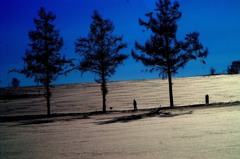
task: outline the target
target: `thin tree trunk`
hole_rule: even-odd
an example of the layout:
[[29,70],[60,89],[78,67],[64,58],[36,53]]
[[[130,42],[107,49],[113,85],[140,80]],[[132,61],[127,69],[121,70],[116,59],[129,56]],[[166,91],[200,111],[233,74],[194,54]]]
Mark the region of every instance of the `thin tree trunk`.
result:
[[102,111],[105,112],[106,112],[106,92],[107,94],[106,89],[107,91],[106,86],[106,82],[104,77],[103,77],[101,85],[102,95],[103,108]]
[[50,95],[51,97],[50,88],[48,84],[46,87],[46,91],[47,105],[47,114],[49,117],[51,113],[50,110],[50,97],[51,99]]
[[168,78],[169,88],[169,92],[170,106],[172,109],[174,106],[173,95],[172,84],[172,80],[170,68],[168,70]]
[[107,92],[106,83],[105,73],[103,68],[105,67],[103,66],[102,65],[101,76],[101,83],[102,97],[102,104],[103,104],[102,106],[102,110],[105,114],[106,110],[106,96]]
[[47,107],[47,114],[49,117],[51,113],[50,108],[50,100],[51,96],[50,87],[50,81],[49,70],[49,66],[48,61],[47,59],[47,63],[46,78],[46,84],[45,82],[46,89],[46,93]]
[[[107,112],[106,111],[106,97],[107,91],[106,84],[105,69],[104,63],[104,59],[103,56],[104,57],[102,54],[101,59],[102,57],[101,61],[101,82],[102,98],[102,105],[103,103],[102,108],[103,113]],[[103,46],[101,46],[101,50],[103,50]],[[103,52],[102,53],[103,55]]]
[[168,36],[165,37],[167,49],[166,52],[167,50],[166,54],[167,52],[167,68],[168,66],[167,70],[168,68],[167,72],[168,76],[169,89],[169,93],[170,107],[173,108],[174,106],[173,96],[172,85],[171,66],[171,59],[169,53],[169,45]]
[[50,108],[50,100],[51,96],[50,89],[50,77],[49,73],[50,75],[49,70],[50,72],[49,67],[50,69],[49,62],[49,54],[48,43],[47,45],[48,39],[46,38],[47,36],[47,32],[45,27],[44,32],[44,47],[46,62],[45,60],[46,64],[45,62],[46,66],[46,81],[45,86],[46,92],[47,108],[47,114],[49,117],[51,113]]
[[[107,92],[103,91],[103,112],[106,112],[106,93]],[[105,89],[105,88],[104,87],[104,89]]]
[[49,66],[47,62],[47,66],[46,79],[46,85],[45,83],[46,93],[47,107],[47,114],[49,117],[51,113],[50,108],[50,97],[51,99],[50,85],[49,70]]

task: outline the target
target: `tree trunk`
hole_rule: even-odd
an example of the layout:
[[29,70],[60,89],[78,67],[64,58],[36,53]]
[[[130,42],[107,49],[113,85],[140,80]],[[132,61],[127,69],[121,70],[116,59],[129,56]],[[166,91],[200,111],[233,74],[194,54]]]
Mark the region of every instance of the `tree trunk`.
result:
[[169,89],[169,93],[170,107],[173,108],[174,106],[173,98],[172,83],[171,64],[171,60],[169,50],[169,42],[167,34],[165,37],[166,44],[167,50],[166,48],[167,58],[167,73],[168,77]]
[[107,94],[106,83],[105,78],[103,77],[101,85],[102,95],[103,109],[102,110],[105,114],[106,110],[106,92]]
[[103,98],[102,96],[103,100],[103,111],[105,114],[106,110],[106,93],[107,92],[103,91],[103,96],[102,94]]
[[47,64],[45,65],[47,65],[46,69],[47,67],[46,72],[46,80],[45,85],[46,93],[47,107],[47,114],[49,117],[51,113],[50,108],[50,100],[51,96],[50,87],[50,82],[49,67],[48,61],[47,59]]
[[174,106],[173,95],[172,84],[172,80],[170,68],[168,70],[168,78],[169,88],[169,92],[170,106],[172,109]]
[[46,91],[46,95],[47,105],[47,114],[49,117],[51,113],[50,108],[50,97],[51,99],[50,85],[49,71],[49,67],[47,62],[46,80],[45,87]]
[[106,89],[107,85],[106,87],[106,81],[104,69],[102,68],[101,80],[101,84],[102,96],[102,103],[103,101],[102,105],[103,103],[102,108],[102,110],[105,114],[106,110],[106,101],[107,87]]
[[49,117],[51,113],[50,112],[50,99],[51,97],[50,88],[48,84],[46,87],[46,92],[47,106],[47,114]]

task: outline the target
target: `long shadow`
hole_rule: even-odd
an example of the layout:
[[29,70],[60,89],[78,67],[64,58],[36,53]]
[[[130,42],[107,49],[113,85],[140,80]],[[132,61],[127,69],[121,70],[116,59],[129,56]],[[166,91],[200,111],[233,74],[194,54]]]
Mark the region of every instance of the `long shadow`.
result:
[[49,118],[31,119],[33,120],[24,120],[18,121],[18,124],[16,125],[31,125],[44,124],[57,122],[62,121],[69,121],[83,119],[87,119],[90,117],[86,116],[77,116],[79,117],[74,116],[70,116],[66,118],[51,117]]
[[106,113],[104,113],[100,111],[81,113],[64,113],[52,114],[50,117],[46,115],[33,115],[11,116],[0,116],[0,123],[11,122],[17,122],[17,125],[23,125],[40,124],[51,123],[59,121],[69,121],[81,119],[87,119],[91,118],[91,116],[111,114],[113,113],[132,114],[130,115],[124,115],[119,117],[115,117],[109,120],[108,120],[103,121],[102,118],[100,122],[94,122],[99,125],[117,123],[123,123],[130,122],[146,118],[155,117],[172,117],[189,114],[192,114],[194,109],[205,109],[220,107],[237,106],[240,104],[240,100],[235,102],[220,103],[216,103],[205,105],[204,104],[185,106],[180,106],[176,107],[173,109],[167,107],[157,108],[143,109],[136,111],[137,112],[127,110],[121,111],[110,111]]
[[155,117],[173,117],[183,115],[192,114],[193,111],[182,112],[172,113],[174,112],[169,112],[159,109],[161,108],[157,108],[150,111],[150,112],[139,114],[127,116],[116,117],[110,120],[97,122],[98,125],[110,124],[117,123],[125,123],[134,121],[146,118]]
[[69,121],[81,119],[87,119],[91,116],[94,115],[101,114],[101,112],[92,112],[90,113],[75,113],[57,114],[52,114],[51,116],[43,115],[32,115],[14,116],[8,116],[0,117],[0,123],[11,122],[16,122],[18,123],[14,126],[21,125],[25,125],[42,124],[51,123],[61,121]]
[[16,125],[32,125],[35,124],[33,125],[38,124],[52,123],[56,121],[57,120],[55,120],[52,118],[46,119],[48,118],[44,118],[42,119],[36,119],[30,120],[26,120],[18,121],[20,122]]
[[[105,114],[107,113],[97,112],[93,112],[89,113],[79,113],[59,114],[54,114],[50,116],[44,115],[35,115],[17,116],[13,116],[9,117],[1,118],[0,123],[3,122],[16,122],[18,123],[14,126],[21,125],[34,125],[51,123],[64,121],[68,121],[84,119],[89,119],[91,116],[96,115],[100,115]],[[112,119],[105,121],[95,122],[99,125],[108,124],[119,123],[123,123],[130,122],[146,118],[155,117],[173,117],[181,115],[190,114],[192,114],[192,111],[175,113],[169,112],[160,108],[154,108],[156,109],[147,110],[149,111],[145,110],[127,112],[128,113],[135,113],[135,114],[122,116],[120,117],[115,117]],[[145,112],[141,113],[141,111]],[[140,113],[140,114],[136,114],[138,113]]]

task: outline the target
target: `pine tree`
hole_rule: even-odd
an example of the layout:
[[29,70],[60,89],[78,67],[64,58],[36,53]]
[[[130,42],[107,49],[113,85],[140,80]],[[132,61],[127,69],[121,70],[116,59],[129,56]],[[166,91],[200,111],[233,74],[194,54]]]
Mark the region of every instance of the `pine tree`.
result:
[[153,12],[146,14],[148,21],[146,22],[140,19],[139,20],[139,24],[151,30],[152,34],[149,40],[146,41],[144,46],[135,41],[135,48],[141,51],[140,55],[133,50],[132,53],[133,58],[137,61],[141,61],[145,66],[150,67],[150,72],[156,70],[161,72],[158,74],[164,77],[168,77],[169,89],[170,107],[174,107],[173,97],[172,82],[172,75],[176,74],[179,69],[184,67],[188,61],[198,59],[196,58],[201,58],[203,63],[206,63],[203,59],[207,57],[208,53],[208,50],[203,48],[203,45],[198,41],[199,33],[195,32],[187,34],[184,41],[177,40],[176,34],[178,29],[177,25],[177,21],[181,18],[182,13],[178,10],[179,8],[179,4],[177,1],[173,3],[169,0],[159,0],[156,2],[155,17]]
[[122,43],[122,37],[115,36],[113,35],[114,27],[113,23],[109,19],[104,20],[98,12],[94,10],[94,13],[92,17],[93,21],[90,27],[90,32],[86,38],[79,38],[75,44],[76,46],[76,53],[80,54],[81,58],[79,66],[79,70],[83,73],[89,71],[95,74],[99,77],[95,82],[101,83],[102,98],[103,104],[103,112],[106,112],[106,96],[108,92],[107,87],[107,83],[108,79],[115,73],[117,66],[123,63],[123,61],[129,57],[125,54],[118,53],[123,49],[127,47],[126,43]]
[[29,31],[28,35],[31,42],[27,45],[31,48],[26,50],[24,58],[23,56],[24,65],[23,69],[19,70],[12,70],[24,74],[28,78],[34,78],[34,81],[40,83],[44,86],[45,90],[45,95],[47,102],[47,115],[50,115],[51,111],[50,108],[51,90],[50,92],[51,83],[56,80],[59,75],[67,73],[66,69],[70,66],[72,66],[72,60],[66,60],[65,56],[61,56],[60,52],[59,52],[63,45],[63,39],[60,35],[58,30],[55,29],[53,22],[57,17],[51,12],[47,13],[43,7],[41,7],[38,13],[39,19],[34,18],[34,23],[36,27],[35,30]]

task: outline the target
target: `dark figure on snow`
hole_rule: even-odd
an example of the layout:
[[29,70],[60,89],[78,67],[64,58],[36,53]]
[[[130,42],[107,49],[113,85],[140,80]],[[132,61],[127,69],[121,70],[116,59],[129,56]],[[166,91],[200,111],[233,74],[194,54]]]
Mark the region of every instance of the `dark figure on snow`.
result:
[[137,110],[137,103],[135,99],[133,101],[134,111]]

